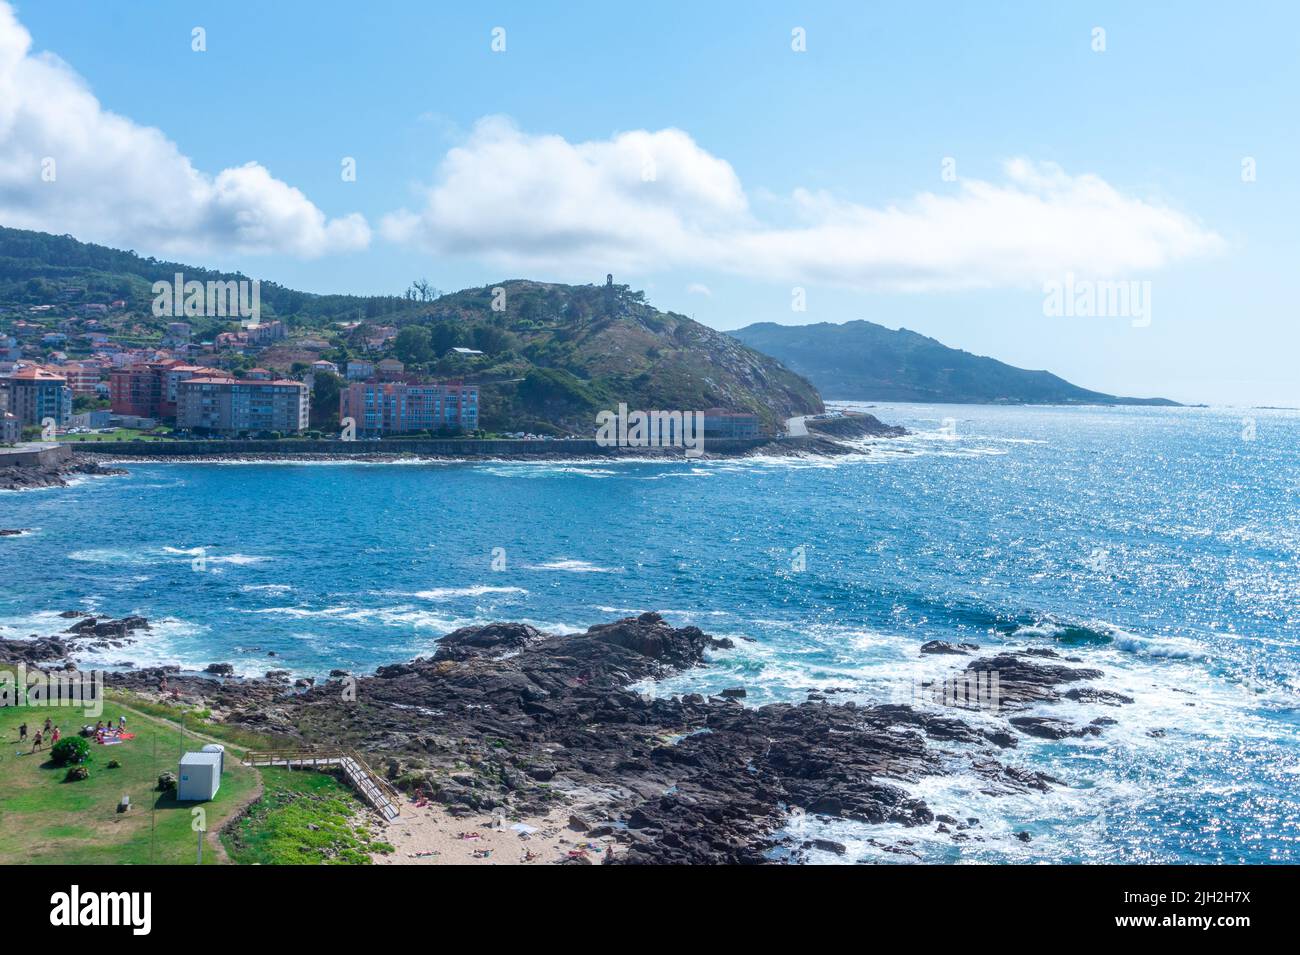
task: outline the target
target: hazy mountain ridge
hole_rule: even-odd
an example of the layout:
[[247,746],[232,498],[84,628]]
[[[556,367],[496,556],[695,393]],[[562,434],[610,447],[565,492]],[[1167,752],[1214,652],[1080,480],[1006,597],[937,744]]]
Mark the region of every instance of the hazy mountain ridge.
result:
[[738,340],[781,361],[792,370],[808,378],[825,395],[833,399],[953,403],[1178,405],[1169,399],[1121,397],[1081,388],[1047,371],[1021,369],[994,359],[949,347],[936,340],[906,329],[892,330],[873,322],[858,320],[840,324],[826,323],[798,326],[758,323],[730,332]]

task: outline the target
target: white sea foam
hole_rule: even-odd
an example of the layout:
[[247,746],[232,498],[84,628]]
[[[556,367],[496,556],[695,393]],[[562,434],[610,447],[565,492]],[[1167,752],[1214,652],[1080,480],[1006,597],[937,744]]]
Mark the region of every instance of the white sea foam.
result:
[[540,571],[549,571],[579,573],[623,573],[623,568],[602,567],[583,560],[575,559],[559,558],[544,563],[532,565],[525,565],[524,569]]
[[242,608],[239,612],[250,614],[279,616],[296,619],[320,619],[335,620],[353,623],[371,623],[391,627],[402,627],[418,629],[430,629],[446,632],[476,623],[474,619],[443,616],[408,605],[370,608],[344,605],[324,608],[290,607],[277,607],[252,609]]
[[477,597],[492,594],[528,594],[527,590],[521,587],[507,586],[503,587],[483,585],[455,588],[437,588],[415,592],[408,595],[423,599],[441,601],[464,597]]

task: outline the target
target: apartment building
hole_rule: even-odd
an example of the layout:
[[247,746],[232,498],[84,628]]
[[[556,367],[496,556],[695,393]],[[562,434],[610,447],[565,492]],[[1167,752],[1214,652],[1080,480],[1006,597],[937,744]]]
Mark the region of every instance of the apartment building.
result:
[[182,381],[196,377],[228,377],[222,370],[173,360],[132,365],[112,371],[110,375],[110,399],[113,413],[157,419],[171,419],[177,416],[178,385]]
[[15,416],[20,426],[40,425],[46,418],[52,418],[58,427],[64,426],[72,412],[73,395],[65,377],[44,367],[33,365],[24,365],[17,368],[8,376],[0,379],[0,388],[5,389],[4,407]]
[[363,382],[350,384],[340,392],[340,418],[354,418],[358,435],[370,436],[421,431],[453,430],[472,431],[478,428],[478,387],[460,382]]
[[290,380],[238,380],[226,377],[197,377],[179,381],[177,396],[177,427],[191,430],[197,429],[226,434],[269,432],[292,433],[308,428],[309,412],[308,390],[304,383]]

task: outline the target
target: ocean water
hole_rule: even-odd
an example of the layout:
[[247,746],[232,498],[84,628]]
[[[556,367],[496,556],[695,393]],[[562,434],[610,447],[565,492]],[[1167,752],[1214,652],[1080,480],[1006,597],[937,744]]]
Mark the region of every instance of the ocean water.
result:
[[[658,694],[747,686],[749,704],[802,699],[813,689],[840,689],[837,700],[912,702],[915,681],[947,673],[959,658],[921,657],[917,647],[934,638],[999,647],[1049,646],[1106,672],[1099,684],[1136,698],[1123,708],[1064,702],[1041,712],[1083,723],[1102,715],[1118,719],[1101,737],[1055,742],[1026,738],[1003,759],[1050,773],[1067,783],[1046,794],[988,796],[955,755],[951,774],[908,787],[940,813],[980,817],[979,840],[958,845],[933,832],[795,818],[790,828],[842,841],[850,852],[814,861],[1295,862],[1300,858],[1300,414],[1286,410],[1018,408],[889,404],[872,407],[877,416],[915,431],[905,439],[863,442],[849,458],[658,462],[363,464],[130,464],[127,477],[83,480],[71,488],[0,494],[0,526],[30,528],[23,536],[0,538],[0,636],[59,632],[62,609],[149,616],[156,626],[134,647],[84,659],[85,665],[230,662],[246,676],[281,667],[317,677],[333,666],[359,671],[431,651],[440,635],[469,623],[517,619],[562,632],[649,609],[737,641],[710,666],[657,686]],[[875,843],[909,839],[915,856],[884,854]]]

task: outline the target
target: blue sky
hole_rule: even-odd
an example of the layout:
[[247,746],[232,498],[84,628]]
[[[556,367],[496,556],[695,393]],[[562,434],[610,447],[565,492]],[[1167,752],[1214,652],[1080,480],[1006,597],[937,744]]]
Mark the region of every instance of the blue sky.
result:
[[[23,57],[55,53],[108,113],[166,139],[176,154],[133,128],[119,150],[77,143],[69,128],[97,130],[110,144],[120,131],[74,96],[27,95],[0,163],[64,154],[57,202],[17,193],[0,172],[0,220],[247,273],[313,291],[398,292],[419,275],[446,291],[515,277],[598,282],[610,270],[658,304],[725,330],[760,320],[791,324],[867,318],[1107,391],[1193,401],[1300,405],[1299,346],[1290,278],[1296,271],[1300,16],[1286,3],[1221,6],[1194,3],[806,4],[466,4],[315,2],[131,3],[41,1],[12,4],[15,18],[32,37]],[[1151,320],[1045,316],[1043,281],[1065,273],[1151,283]],[[652,196],[620,177],[637,149],[653,157],[659,191]],[[289,206],[290,212],[251,239],[246,221]],[[206,185],[186,190],[170,165],[187,160]],[[1026,193],[1046,204],[1022,225],[1016,214]],[[357,159],[356,182],[341,180],[343,156]],[[792,311],[792,287],[806,289],[807,311]],[[806,30],[807,52],[791,50],[792,28]],[[1242,158],[1256,160],[1257,181],[1242,182]],[[205,28],[207,51],[191,50],[193,27]],[[505,52],[491,51],[492,28],[505,28]],[[1005,163],[1019,158],[1032,173],[1016,180]],[[945,156],[956,160],[956,182],[940,176]],[[254,161],[266,172],[219,178]],[[1105,28],[1105,52],[1093,51],[1093,28]]]

